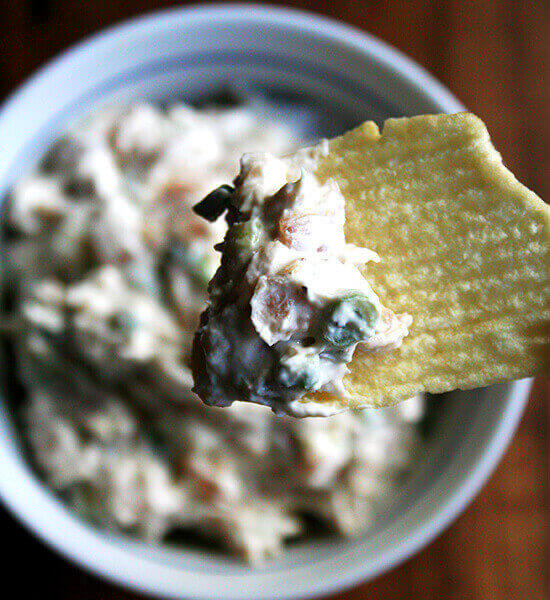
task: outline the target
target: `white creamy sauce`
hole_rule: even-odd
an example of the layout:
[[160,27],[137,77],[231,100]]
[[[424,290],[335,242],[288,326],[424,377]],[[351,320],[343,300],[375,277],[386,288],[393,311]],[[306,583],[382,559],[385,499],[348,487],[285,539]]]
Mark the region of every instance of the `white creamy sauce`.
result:
[[[36,464],[50,487],[62,493],[78,513],[98,524],[156,542],[178,529],[199,531],[248,561],[257,563],[284,552],[285,540],[304,533],[304,513],[312,513],[341,535],[355,535],[367,528],[395,494],[404,475],[413,467],[420,444],[417,425],[424,415],[424,401],[418,397],[386,410],[342,413],[326,419],[277,417],[266,407],[237,402],[227,409],[208,408],[193,394],[189,361],[193,334],[206,301],[206,283],[218,267],[219,255],[212,248],[225,234],[223,218],[210,225],[190,209],[212,189],[234,178],[242,153],[260,150],[283,155],[296,143],[287,129],[273,122],[259,122],[247,109],[197,110],[182,104],[162,108],[148,104],[109,107],[72,126],[53,148],[42,166],[15,185],[6,214],[11,233],[5,281],[14,296],[12,316],[21,322],[21,333],[14,340],[18,374],[27,392],[23,411],[24,433]],[[250,172],[241,189],[241,208],[261,204],[266,194],[277,192],[288,168],[271,154],[259,161],[251,154],[242,164]],[[251,281],[272,277],[289,266],[288,285],[296,286],[307,273],[296,264],[302,250],[274,241],[247,271]],[[276,343],[303,320],[300,312],[279,323],[268,313],[259,287],[255,317],[264,338]],[[308,305],[341,289],[319,265],[319,281],[308,280]],[[372,253],[344,246],[341,237],[330,261],[345,259],[352,265],[376,258]],[[399,336],[402,329],[389,320],[380,336]],[[295,187],[301,202],[308,203],[307,180]],[[288,359],[299,364],[310,351],[303,349]],[[352,266],[344,266],[351,281],[359,281]],[[315,161],[315,153],[305,151],[304,161]],[[310,241],[314,247],[324,241],[318,237]],[[302,403],[292,411],[308,411]],[[338,381],[340,372],[328,376]]]
[[[344,231],[345,219],[345,201],[335,181],[330,179],[321,185],[314,174],[318,160],[328,152],[327,142],[322,142],[315,147],[300,151],[291,158],[278,158],[269,153],[246,154],[241,160],[241,170],[235,181],[235,190],[222,189],[221,196],[211,195],[196,209],[208,219],[210,211],[225,201],[230,227],[222,247],[222,263],[210,287],[211,297],[195,339],[193,361],[196,391],[208,405],[226,406],[233,401],[243,400],[270,406],[275,412],[301,416],[326,416],[339,410],[336,400],[348,398],[343,379],[349,372],[347,366],[358,344],[371,351],[398,347],[412,322],[410,315],[397,315],[383,306],[358,266],[381,258],[372,251],[346,243]],[[333,403],[314,401],[315,392],[325,392],[336,397]]]

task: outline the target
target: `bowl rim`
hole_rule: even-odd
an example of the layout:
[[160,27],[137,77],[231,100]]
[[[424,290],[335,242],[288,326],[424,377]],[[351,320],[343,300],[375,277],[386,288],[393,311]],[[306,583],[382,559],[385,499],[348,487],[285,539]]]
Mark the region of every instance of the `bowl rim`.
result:
[[[38,83],[71,62],[76,63],[81,55],[98,49],[131,32],[135,34],[153,24],[160,25],[185,20],[186,24],[214,19],[236,19],[253,24],[260,22],[303,29],[370,56],[440,107],[442,111],[453,112],[464,110],[464,106],[437,80],[407,56],[372,35],[332,19],[304,11],[251,4],[217,4],[159,10],[126,20],[85,38],[42,66],[5,99],[0,108],[0,121],[7,115],[9,108],[25,95]],[[517,426],[528,398],[532,379],[512,383],[509,397],[490,436],[465,479],[442,504],[435,515],[415,530],[401,543],[369,567],[356,568],[311,582],[304,582],[303,590],[289,594],[283,590],[268,593],[255,598],[306,598],[343,590],[365,579],[380,575],[410,557],[440,534],[469,504],[492,472],[508,445]],[[56,531],[52,525],[36,519],[36,509],[21,501],[22,488],[17,479],[19,467],[7,453],[3,442],[0,446],[4,474],[0,479],[0,500],[11,513],[49,547],[87,571],[111,582],[142,593],[172,597],[181,597],[182,590],[174,590],[160,577],[148,579],[149,572],[136,577],[137,564],[132,567],[132,558],[123,565],[107,561],[100,554],[78,551],[75,543],[71,544],[64,532]],[[74,521],[82,529],[76,533],[81,537],[85,535],[96,544],[100,535]],[[185,597],[201,599],[206,596],[185,592]],[[50,492],[44,489],[43,501]],[[5,476],[11,472],[15,477]]]
[[451,113],[465,110],[465,106],[441,83],[425,69],[404,53],[374,35],[343,22],[305,10],[287,8],[251,3],[236,3],[218,4],[214,3],[162,9],[125,19],[89,35],[59,53],[29,75],[12,93],[8,94],[0,106],[0,120],[4,117],[10,107],[14,104],[40,80],[48,76],[63,65],[78,58],[79,54],[108,45],[113,40],[131,30],[137,32],[150,28],[153,21],[160,25],[172,22],[176,19],[189,21],[220,17],[238,19],[243,22],[257,23],[266,22],[276,25],[298,26],[364,53],[365,51],[390,70],[404,79],[411,86],[441,105],[441,109]]

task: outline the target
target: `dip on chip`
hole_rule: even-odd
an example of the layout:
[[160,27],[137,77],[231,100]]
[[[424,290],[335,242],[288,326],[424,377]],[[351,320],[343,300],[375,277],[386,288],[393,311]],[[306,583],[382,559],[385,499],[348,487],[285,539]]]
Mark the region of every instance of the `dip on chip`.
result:
[[458,388],[470,388],[530,375],[548,366],[550,335],[549,206],[519,183],[503,165],[482,122],[468,113],[387,120],[381,133],[371,121],[340,137],[280,160],[268,154],[244,155],[235,185],[218,188],[196,207],[198,213],[213,220],[226,210],[229,229],[222,245],[222,263],[210,285],[209,303],[195,337],[193,359],[195,390],[206,403],[223,406],[238,400],[257,402],[296,416],[327,415],[350,407],[387,405],[423,391],[442,392]]

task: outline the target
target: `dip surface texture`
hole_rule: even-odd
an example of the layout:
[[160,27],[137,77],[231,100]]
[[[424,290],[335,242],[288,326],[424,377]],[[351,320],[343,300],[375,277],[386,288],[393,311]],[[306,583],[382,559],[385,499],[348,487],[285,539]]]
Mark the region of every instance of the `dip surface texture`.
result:
[[[341,536],[362,533],[398,492],[403,477],[414,466],[421,443],[417,428],[424,415],[424,401],[418,397],[384,411],[349,411],[327,419],[278,418],[266,407],[238,402],[226,410],[205,406],[193,392],[190,365],[192,339],[206,304],[206,286],[218,267],[219,255],[212,246],[222,240],[227,226],[222,218],[212,223],[198,217],[190,208],[214,188],[235,177],[242,153],[261,150],[287,154],[298,141],[281,125],[258,117],[246,108],[197,110],[180,103],[164,108],[148,104],[108,107],[71,127],[57,142],[39,167],[15,185],[9,201],[5,226],[9,232],[5,281],[12,298],[10,314],[1,316],[15,321],[20,332],[12,339],[18,378],[25,393],[20,415],[32,459],[49,487],[59,493],[83,518],[111,531],[120,530],[155,543],[177,534],[178,539],[193,539],[194,532],[250,562],[260,562],[285,552],[285,540],[307,534],[305,514],[311,514]],[[274,327],[273,336],[284,335]]]
[[275,412],[301,416],[326,416],[339,410],[337,405],[315,403],[315,394],[338,398],[348,397],[342,379],[349,371],[346,365],[360,342],[368,352],[399,346],[413,319],[407,314],[397,315],[382,305],[359,267],[380,260],[375,252],[347,243],[344,236],[345,201],[336,183],[329,178],[321,185],[312,173],[320,156],[326,156],[329,144],[324,140],[316,147],[298,151],[290,158],[279,159],[268,153],[246,154],[241,161],[241,170],[235,181],[235,188],[223,186],[212,193],[196,207],[196,211],[207,218],[215,218],[226,207],[229,227],[223,243],[217,247],[222,251],[221,264],[209,287],[209,303],[194,341],[193,363],[196,393],[208,404],[224,407],[238,399],[270,406]]

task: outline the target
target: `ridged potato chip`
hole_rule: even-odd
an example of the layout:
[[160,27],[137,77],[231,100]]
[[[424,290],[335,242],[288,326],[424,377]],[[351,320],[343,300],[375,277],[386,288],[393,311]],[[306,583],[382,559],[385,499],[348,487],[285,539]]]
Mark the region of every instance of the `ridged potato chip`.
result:
[[[348,406],[382,406],[424,391],[439,393],[459,388],[466,389],[528,376],[549,367],[550,329],[550,213],[548,205],[515,179],[503,164],[482,121],[467,112],[386,120],[381,133],[371,121],[331,141],[329,155],[321,160],[316,173],[319,179],[335,178],[346,200],[346,240],[378,252],[382,262],[365,266],[365,275],[387,308],[412,315],[414,322],[400,349],[371,354],[357,349],[345,385],[351,395]],[[302,400],[341,405],[343,402],[325,394],[313,395]]]

